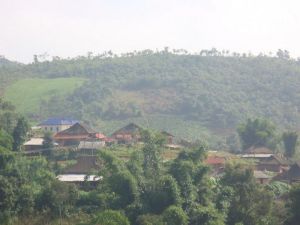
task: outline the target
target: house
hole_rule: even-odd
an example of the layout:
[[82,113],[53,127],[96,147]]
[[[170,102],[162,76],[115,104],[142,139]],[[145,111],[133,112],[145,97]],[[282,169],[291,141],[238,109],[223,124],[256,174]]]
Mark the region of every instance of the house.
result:
[[76,123],[67,129],[59,132],[54,135],[54,139],[59,145],[64,146],[71,146],[73,145],[78,146],[81,140],[82,141],[100,141],[106,137],[102,133],[98,133],[85,125],[84,125],[80,123]]
[[102,180],[102,178],[103,177],[94,175],[76,174],[61,174],[63,175],[58,175],[56,178],[60,181],[64,182],[79,183],[86,182],[84,181],[91,182],[96,182]]
[[265,173],[266,172],[260,171],[254,170],[256,171],[253,171],[254,178],[255,178],[257,183],[262,184],[268,184],[270,181],[272,177]]
[[51,132],[56,133],[67,129],[78,122],[79,121],[67,118],[50,118],[37,125],[42,128],[42,130]]
[[[44,149],[43,146],[44,139],[43,138],[35,137],[37,138],[32,138],[28,141],[23,144],[24,148],[24,154],[29,155],[35,155],[49,152],[52,149]],[[57,143],[53,143],[54,147],[55,146],[59,145]]]
[[103,148],[105,145],[105,141],[100,141],[100,140],[98,141],[80,141],[79,146],[78,144],[78,149],[81,150],[95,150]]
[[254,154],[252,155],[259,154],[274,154],[274,152],[270,149],[266,147],[260,146],[262,147],[251,146],[251,147],[245,150],[244,153],[245,154]]
[[101,176],[96,175],[101,168],[101,163],[96,156],[82,156],[77,159],[77,163],[71,166],[64,170],[64,172],[56,177],[59,180],[63,182],[69,182],[81,185],[85,182],[96,184],[98,182],[102,180]]
[[268,158],[273,155],[274,155],[274,152],[268,148],[264,147],[260,147],[252,146],[244,151],[242,156],[240,157],[245,158],[252,158],[259,159]]
[[256,166],[256,170],[263,171],[269,171],[279,173],[281,173],[288,170],[289,168],[289,161],[282,157],[278,155],[271,155],[270,157],[261,159]]
[[81,153],[90,155],[94,155],[94,153],[95,151],[103,148],[106,144],[106,142],[102,140],[98,140],[100,141],[80,141],[80,142],[77,148]]
[[31,139],[23,144],[24,148],[24,149],[26,152],[40,150],[43,148],[43,144],[44,140],[43,138],[31,138]]
[[77,160],[76,164],[72,165],[64,170],[64,174],[89,174],[94,172],[98,172],[102,167],[101,163],[97,157],[95,156],[81,156],[77,158]]
[[282,181],[288,183],[300,183],[300,162],[297,162],[291,166],[289,170],[284,172],[280,174],[275,177],[274,176],[274,180]]
[[211,167],[212,169],[212,173],[214,174],[218,174],[222,172],[223,172],[224,168],[225,168],[225,164],[226,160],[224,157],[220,157],[215,155],[211,155],[207,157],[204,161],[204,163]]
[[174,140],[175,136],[165,131],[162,131],[161,133],[166,139],[166,144],[169,145],[173,145],[175,141]]
[[140,141],[141,141],[141,133],[143,129],[139,126],[133,123],[130,123],[124,127],[114,132],[111,136],[114,139],[120,144],[127,144],[136,143]]

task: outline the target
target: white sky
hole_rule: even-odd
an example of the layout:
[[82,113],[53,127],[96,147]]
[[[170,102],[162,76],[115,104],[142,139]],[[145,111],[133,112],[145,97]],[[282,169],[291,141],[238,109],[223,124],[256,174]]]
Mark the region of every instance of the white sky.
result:
[[89,51],[97,53],[109,50],[117,53],[145,49],[161,49],[166,46],[173,48],[183,48],[193,52],[214,47],[220,49],[228,49],[232,51],[245,52],[252,51],[253,53],[275,51],[279,48],[287,49],[295,56],[300,56],[300,1],[294,0],[0,0],[0,54],[10,59],[25,62],[31,62],[34,54],[40,54],[46,52],[51,55],[64,57],[80,55],[84,55]]

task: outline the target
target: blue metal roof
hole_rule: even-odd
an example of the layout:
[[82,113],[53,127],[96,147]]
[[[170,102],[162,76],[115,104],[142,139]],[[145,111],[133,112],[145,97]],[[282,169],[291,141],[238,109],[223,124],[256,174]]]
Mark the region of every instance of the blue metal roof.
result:
[[68,118],[50,118],[46,120],[39,124],[40,126],[53,125],[74,125],[74,124],[79,122],[80,121]]

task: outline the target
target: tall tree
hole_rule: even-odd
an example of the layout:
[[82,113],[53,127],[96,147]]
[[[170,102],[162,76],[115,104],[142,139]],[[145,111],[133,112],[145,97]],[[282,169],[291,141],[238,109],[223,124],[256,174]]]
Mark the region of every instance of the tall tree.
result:
[[284,144],[285,150],[285,156],[288,157],[293,157],[296,151],[297,145],[298,136],[297,132],[292,131],[288,131],[283,133],[282,138]]
[[20,117],[17,122],[17,124],[13,131],[13,137],[14,141],[13,146],[13,150],[18,151],[21,149],[21,145],[25,142],[27,135],[28,132],[30,127],[27,121],[24,117]]
[[13,140],[12,138],[5,130],[1,129],[0,130],[0,151],[1,149],[12,150],[13,144]]
[[289,213],[289,217],[287,222],[285,223],[288,225],[298,225],[300,220],[300,214],[299,210],[300,206],[300,185],[298,184],[299,185],[295,185],[291,190],[289,194],[289,197],[287,207]]
[[258,147],[262,146],[267,147],[274,149],[275,148],[277,143],[276,136],[276,129],[274,125],[269,121],[265,119],[248,119],[246,123],[244,123],[240,124],[237,130],[238,133],[242,143],[242,147],[244,151],[245,150],[252,146]]
[[225,169],[225,173],[221,180],[222,188],[226,187],[230,188],[233,193],[229,202],[230,205],[228,209],[227,221],[226,225],[234,225],[238,224],[249,225],[267,225],[271,211],[272,195],[267,191],[263,189],[257,184],[253,175],[252,169],[244,166],[240,164],[233,164],[231,165],[227,165]]

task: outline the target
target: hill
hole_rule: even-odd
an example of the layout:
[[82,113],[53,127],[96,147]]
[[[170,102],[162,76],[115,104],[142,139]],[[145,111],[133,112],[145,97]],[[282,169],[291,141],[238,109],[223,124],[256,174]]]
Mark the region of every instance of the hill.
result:
[[[44,101],[30,100],[25,104],[16,107],[21,111],[25,112],[33,118],[40,119],[50,116],[63,115],[89,121],[101,128],[104,123],[109,127],[105,130],[112,130],[115,124],[122,124],[126,121],[145,121],[146,117],[151,128],[158,124],[161,129],[172,130],[179,134],[185,135],[187,128],[194,124],[201,129],[192,130],[188,137],[199,138],[202,131],[224,135],[229,135],[238,123],[250,117],[266,117],[272,120],[280,127],[300,128],[300,62],[286,57],[279,57],[243,55],[230,55],[216,51],[207,51],[203,53],[194,55],[183,53],[170,53],[167,49],[160,52],[153,52],[149,50],[124,54],[118,57],[110,52],[96,56],[89,55],[68,59],[55,58],[51,61],[40,62],[27,65],[19,65],[7,72],[0,68],[0,81],[9,74],[14,78],[8,81],[3,95],[14,103],[19,104],[33,98],[37,95]],[[32,90],[32,86],[27,78],[36,79],[44,84],[45,91],[25,95],[23,88]],[[51,83],[48,79],[75,78],[72,88],[67,86],[68,82]],[[50,94],[54,84],[59,89],[66,87],[67,91],[60,94]]]

